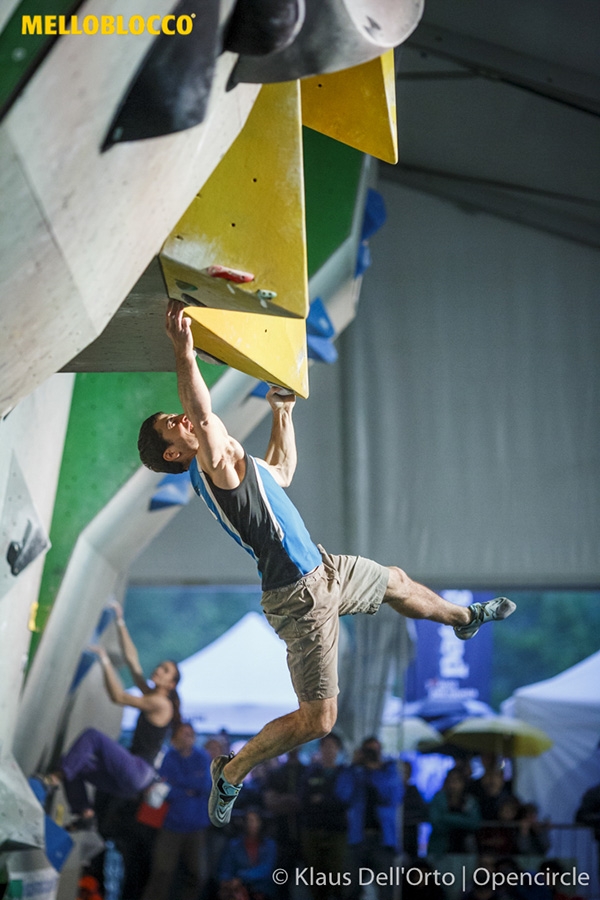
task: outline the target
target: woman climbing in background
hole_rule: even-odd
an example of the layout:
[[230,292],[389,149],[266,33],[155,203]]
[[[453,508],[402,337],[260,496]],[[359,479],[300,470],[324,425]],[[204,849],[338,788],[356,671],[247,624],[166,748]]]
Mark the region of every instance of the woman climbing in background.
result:
[[176,727],[181,722],[179,698],[176,689],[180,676],[176,663],[171,660],[162,661],[152,672],[149,685],[141,668],[137,651],[125,624],[121,606],[114,603],[117,629],[124,658],[130,670],[135,684],[142,693],[139,697],[126,691],[104,647],[88,648],[96,653],[102,666],[106,690],[113,702],[123,706],[132,706],[140,710],[130,749],[126,749],[116,741],[94,728],[85,729],[62,758],[58,771],[43,777],[46,787],[55,788],[62,782],[75,821],[72,826],[86,827],[91,824],[94,814],[85,783],[89,783],[109,795],[124,798],[132,797],[144,791],[157,777],[154,761],[162,746],[170,726]]

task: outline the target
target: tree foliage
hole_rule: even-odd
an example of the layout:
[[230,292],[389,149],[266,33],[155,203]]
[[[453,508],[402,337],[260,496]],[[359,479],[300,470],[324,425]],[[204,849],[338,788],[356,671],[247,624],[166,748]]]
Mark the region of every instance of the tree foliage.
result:
[[181,585],[177,586],[133,586],[128,590],[125,603],[125,614],[128,627],[138,650],[143,671],[147,673],[162,659],[169,658],[179,662],[200,650],[222,635],[250,610],[260,611],[260,588],[256,586],[213,586]]
[[600,649],[600,591],[511,591],[510,596],[517,604],[517,610],[508,620],[494,627],[494,647],[492,673],[492,705],[496,708],[519,687],[552,677],[579,662]]

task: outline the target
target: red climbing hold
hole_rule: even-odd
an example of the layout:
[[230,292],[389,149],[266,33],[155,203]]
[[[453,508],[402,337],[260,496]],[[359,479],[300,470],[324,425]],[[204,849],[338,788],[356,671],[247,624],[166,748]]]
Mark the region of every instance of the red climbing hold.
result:
[[218,265],[211,265],[205,270],[206,274],[212,277],[220,278],[237,283],[247,283],[254,280],[254,274]]

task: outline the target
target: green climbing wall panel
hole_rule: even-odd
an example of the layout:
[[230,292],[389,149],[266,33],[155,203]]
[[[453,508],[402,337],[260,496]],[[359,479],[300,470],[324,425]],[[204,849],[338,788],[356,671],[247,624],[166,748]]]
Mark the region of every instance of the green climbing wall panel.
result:
[[68,15],[76,11],[82,0],[23,0],[16,7],[6,22],[0,34],[0,116],[7,111],[43,59],[57,39],[56,36],[38,33],[24,33],[23,18]]
[[[34,652],[59,588],[77,538],[82,531],[135,472],[140,465],[137,449],[137,438],[140,425],[144,418],[161,408],[166,411],[181,410],[174,373],[82,373],[76,377],[50,534],[52,546],[46,557],[38,604],[36,631],[31,644]],[[209,387],[226,371],[226,367],[200,364]]]
[[364,154],[348,146],[308,128],[303,128],[304,169],[305,187],[308,270],[309,279],[323,265],[332,254],[350,236]]

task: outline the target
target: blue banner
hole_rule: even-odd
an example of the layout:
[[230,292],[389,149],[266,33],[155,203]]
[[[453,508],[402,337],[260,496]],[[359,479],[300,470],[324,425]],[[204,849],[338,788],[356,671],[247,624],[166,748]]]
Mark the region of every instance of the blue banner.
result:
[[[406,702],[428,701],[430,706],[434,703],[449,704],[471,701],[490,702],[493,626],[485,625],[473,639],[466,641],[458,639],[451,628],[428,620],[416,620],[417,646],[416,657],[406,671]],[[451,602],[466,606],[474,602],[484,602],[495,597],[492,592],[444,591],[440,594]],[[415,710],[413,714],[421,714]]]

